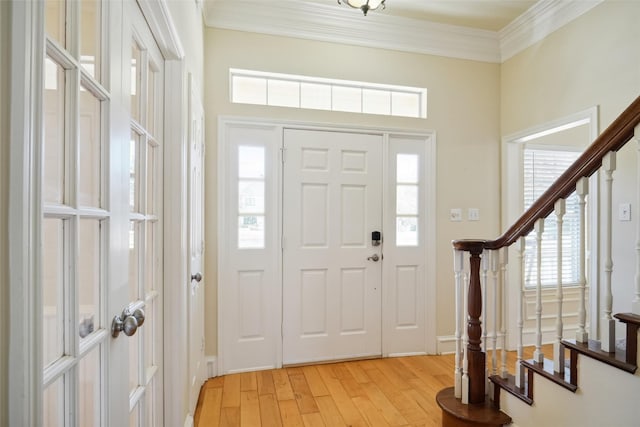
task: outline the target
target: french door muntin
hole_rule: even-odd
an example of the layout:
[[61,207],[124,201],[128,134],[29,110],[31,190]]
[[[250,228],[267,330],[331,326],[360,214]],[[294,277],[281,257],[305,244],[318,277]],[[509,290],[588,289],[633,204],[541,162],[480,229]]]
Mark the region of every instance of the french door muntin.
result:
[[111,215],[107,190],[108,150],[107,113],[109,109],[110,93],[104,86],[105,47],[103,34],[108,15],[102,3],[49,1],[45,3],[46,55],[44,66],[43,104],[42,211],[41,239],[42,245],[41,283],[42,309],[43,425],[106,425],[105,397],[106,387],[106,354],[109,335],[106,308],[108,285],[107,279],[109,227]]

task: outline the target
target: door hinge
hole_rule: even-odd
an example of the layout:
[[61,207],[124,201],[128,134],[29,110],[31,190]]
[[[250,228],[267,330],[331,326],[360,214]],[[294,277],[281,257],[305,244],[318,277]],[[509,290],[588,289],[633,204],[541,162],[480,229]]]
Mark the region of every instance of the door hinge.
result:
[[284,163],[285,163],[286,148],[282,147],[280,148],[281,156],[281,162]]

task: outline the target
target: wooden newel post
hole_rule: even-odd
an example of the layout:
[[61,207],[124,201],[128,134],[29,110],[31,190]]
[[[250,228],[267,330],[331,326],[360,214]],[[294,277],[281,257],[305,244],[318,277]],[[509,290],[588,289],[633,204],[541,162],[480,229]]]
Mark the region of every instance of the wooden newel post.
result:
[[482,314],[482,293],[480,279],[480,271],[482,247],[470,249],[470,279],[468,295],[468,365],[469,387],[469,403],[483,403],[485,400],[485,381],[484,377],[485,367],[485,353],[482,351],[481,344],[482,327],[480,318]]

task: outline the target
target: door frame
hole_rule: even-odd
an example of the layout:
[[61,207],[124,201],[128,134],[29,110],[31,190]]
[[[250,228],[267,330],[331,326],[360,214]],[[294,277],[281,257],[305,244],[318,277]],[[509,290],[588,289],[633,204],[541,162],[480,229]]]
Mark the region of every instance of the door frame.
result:
[[[425,234],[427,238],[425,244],[426,259],[425,264],[425,307],[427,312],[425,322],[425,351],[419,354],[437,354],[436,317],[436,221],[436,132],[432,130],[416,129],[405,129],[355,125],[339,125],[306,121],[293,121],[264,118],[233,116],[218,116],[218,142],[217,175],[218,179],[217,228],[222,232],[216,244],[218,255],[218,264],[217,291],[218,295],[217,316],[218,346],[217,373],[228,373],[225,367],[226,356],[225,352],[226,332],[223,326],[225,323],[223,306],[225,291],[223,284],[229,280],[228,263],[225,244],[227,240],[224,235],[232,224],[227,219],[228,215],[225,204],[220,200],[227,200],[228,174],[229,141],[226,132],[229,126],[254,126],[268,129],[278,137],[281,145],[285,128],[308,130],[361,133],[374,133],[383,135],[383,175],[383,208],[382,223],[387,225],[389,217],[387,200],[389,196],[386,184],[389,177],[389,136],[425,137],[425,165],[428,170],[423,194],[427,205]],[[275,322],[280,328],[275,332],[280,338],[276,344],[276,354],[275,367],[281,367],[283,362],[282,323],[282,309],[283,263],[282,249],[277,253],[277,287],[279,291],[272,296],[272,303],[279,313]],[[279,160],[278,171],[273,172],[278,180],[271,185],[277,185],[279,189],[277,215],[278,236],[282,236],[282,164]],[[404,355],[391,352],[384,332],[389,330],[391,320],[382,305],[382,346],[381,351],[383,357]],[[386,270],[382,265],[382,293],[383,301],[388,292],[385,286]]]
[[[8,217],[9,279],[9,315],[12,320],[9,326],[9,363],[8,392],[9,425],[42,425],[42,321],[39,267],[41,258],[40,239],[42,216],[41,187],[42,141],[43,67],[45,51],[44,2],[11,2],[11,55],[10,96],[11,102],[9,154],[10,162],[9,213]],[[177,194],[183,196],[186,192],[186,134],[184,101],[186,97],[184,50],[167,5],[167,0],[137,0],[163,55],[165,62],[165,138],[167,142],[165,150],[165,194]],[[165,196],[164,200],[165,242],[177,242],[170,246],[165,243],[164,258],[172,260],[164,268],[164,283],[172,283],[186,277],[187,253],[178,246],[179,239],[170,239],[177,234],[182,238],[187,225],[186,200],[171,204]],[[180,397],[184,402],[185,397],[179,393],[187,377],[165,374],[165,403],[170,402],[166,407],[165,420],[166,425],[180,425],[170,420],[182,417],[186,405],[180,405]],[[186,300],[186,292],[181,296],[165,293],[164,311],[186,319],[186,309],[179,303]],[[173,350],[165,353],[165,368],[171,361],[177,347],[174,342],[180,335],[167,327],[164,332],[164,346]],[[118,46],[118,35],[112,34],[106,46]],[[171,364],[172,370],[181,365]],[[173,288],[166,287],[165,292]]]

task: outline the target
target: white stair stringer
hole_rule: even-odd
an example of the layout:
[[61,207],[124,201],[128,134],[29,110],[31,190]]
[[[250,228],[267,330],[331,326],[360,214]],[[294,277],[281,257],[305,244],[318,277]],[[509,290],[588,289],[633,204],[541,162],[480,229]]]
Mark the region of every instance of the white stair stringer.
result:
[[569,427],[597,427],[608,426],[625,427],[637,426],[640,418],[640,406],[635,398],[640,388],[640,376],[638,372],[634,375],[585,356],[578,354],[578,390],[573,393],[538,375],[534,375],[533,405],[530,406],[508,393],[504,392],[500,394],[500,409],[513,418],[513,426],[524,427],[556,426]]

